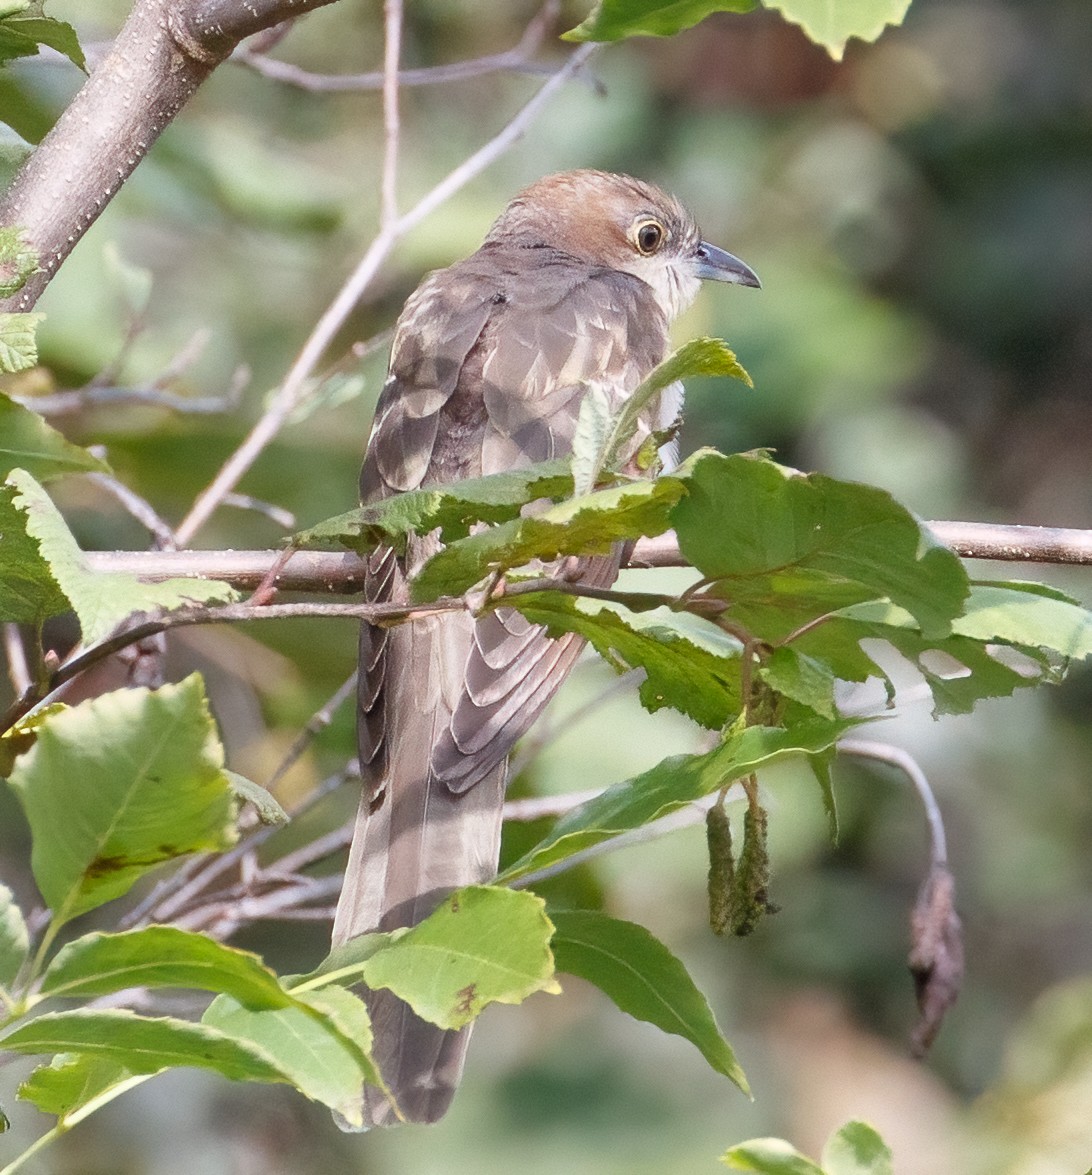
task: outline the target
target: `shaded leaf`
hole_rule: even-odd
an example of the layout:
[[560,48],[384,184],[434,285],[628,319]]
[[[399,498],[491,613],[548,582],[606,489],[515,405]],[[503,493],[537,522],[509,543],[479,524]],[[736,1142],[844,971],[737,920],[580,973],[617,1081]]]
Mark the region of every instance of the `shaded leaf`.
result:
[[44,1113],[56,1115],[62,1122],[75,1112],[120,1086],[134,1084],[144,1079],[114,1060],[91,1055],[60,1053],[48,1064],[36,1068],[19,1088],[17,1097],[33,1104]]
[[362,968],[363,981],[371,988],[389,988],[423,1018],[444,1028],[459,1028],[470,1022],[491,1002],[518,1003],[536,991],[558,992],[549,942],[553,929],[541,898],[529,893],[492,886],[472,886],[456,891],[426,919],[367,958]]
[[910,0],[762,0],[766,6],[779,10],[785,19],[802,27],[809,38],[826,49],[835,61],[841,60],[849,38],[856,38],[869,42],[875,41],[888,25],[901,25],[910,4]]
[[154,926],[117,933],[91,933],[69,943],[58,952],[43,977],[42,995],[68,997],[100,995],[135,987],[159,988],[168,987],[192,988],[229,995],[245,1006],[257,1009],[287,1007],[292,1001],[275,974],[254,954],[221,944],[205,935],[171,926]]
[[15,503],[16,490],[11,485],[0,485],[0,620],[38,626],[47,617],[69,611],[70,605],[50,571],[48,563],[42,558],[37,541],[26,533],[26,514]]
[[0,735],[0,777],[9,777],[18,756],[29,750],[34,744],[41,726],[51,715],[62,712],[68,707],[62,703],[50,703],[17,720],[5,731]]
[[564,39],[575,41],[613,41],[636,35],[671,36],[696,24],[712,13],[721,11],[744,12],[754,7],[754,0],[597,0],[592,12],[582,23],[563,35]]
[[27,957],[29,946],[29,938],[26,924],[21,911],[15,903],[12,891],[0,883],[0,986],[10,988]]
[[267,825],[283,825],[290,822],[290,816],[268,789],[234,771],[225,770],[225,775],[232,790],[239,799],[250,803],[254,808],[261,822]]
[[17,292],[31,275],[38,271],[38,255],[24,239],[24,230],[16,226],[0,226],[0,297],[6,298]]
[[136,1074],[152,1074],[177,1065],[213,1070],[232,1080],[279,1082],[291,1080],[278,1069],[272,1057],[256,1046],[230,1036],[211,1027],[169,1017],[151,1018],[120,1009],[95,1009],[44,1014],[0,1037],[0,1047],[20,1054],[80,1053],[110,1061]]
[[66,22],[47,17],[36,16],[23,18],[18,17],[7,22],[4,27],[30,39],[36,45],[45,45],[64,55],[79,68],[86,73],[86,62],[74,28]]
[[57,922],[63,922],[126,892],[140,877],[160,863],[193,851],[224,849],[233,842],[234,797],[223,771],[223,753],[198,675],[192,675],[183,682],[157,690],[127,689],[104,695],[49,717],[41,726],[35,746],[18,760],[9,780],[25,810],[33,836],[32,867],[36,881]]
[[658,940],[643,927],[596,911],[549,911],[556,930],[552,942],[557,970],[580,976],[604,991],[622,1011],[694,1043],[713,1069],[729,1078],[748,1094],[748,1084],[731,1048],[720,1033],[710,1007],[681,962]]
[[758,678],[777,693],[792,699],[823,717],[833,719],[836,715],[834,695],[835,677],[828,666],[790,646],[780,646],[772,650],[757,672]]
[[719,746],[704,754],[673,756],[630,780],[613,785],[602,794],[572,810],[556,822],[547,837],[500,875],[500,881],[509,882],[562,860],[582,850],[661,817],[771,763],[791,755],[816,753],[831,747],[854,723],[849,721],[829,722],[819,720],[799,722],[792,730],[754,726],[733,732]]
[[92,572],[86,566],[83,555],[62,517],[45,492],[25,471],[15,470],[8,476],[8,483],[15,487],[14,506],[24,513],[26,534],[37,543],[40,559],[45,561],[54,582],[61,589],[79,620],[84,641],[90,644],[105,637],[123,620],[131,614],[203,603],[234,600],[238,595],[229,585],[215,581],[176,578],[157,583],[143,583],[134,576],[119,572]]
[[669,705],[710,729],[720,729],[740,712],[740,644],[712,625],[704,624],[688,615],[661,608],[645,614],[621,612],[610,605],[553,592],[514,597],[511,605],[536,623],[545,625],[551,636],[573,631],[585,637],[602,657],[620,674],[639,666],[646,675],[638,690],[641,702],[650,713]]
[[0,477],[6,478],[13,469],[24,469],[40,482],[69,473],[93,471],[109,472],[109,466],[86,450],[69,442],[36,413],[0,394]]

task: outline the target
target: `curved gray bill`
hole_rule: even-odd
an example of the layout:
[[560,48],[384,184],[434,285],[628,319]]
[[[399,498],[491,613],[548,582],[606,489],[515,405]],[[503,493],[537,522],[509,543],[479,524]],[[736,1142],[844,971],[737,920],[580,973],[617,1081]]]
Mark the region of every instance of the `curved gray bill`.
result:
[[701,279],[723,281],[758,288],[762,285],[753,270],[737,257],[709,243],[701,241],[695,253],[695,261],[694,274]]

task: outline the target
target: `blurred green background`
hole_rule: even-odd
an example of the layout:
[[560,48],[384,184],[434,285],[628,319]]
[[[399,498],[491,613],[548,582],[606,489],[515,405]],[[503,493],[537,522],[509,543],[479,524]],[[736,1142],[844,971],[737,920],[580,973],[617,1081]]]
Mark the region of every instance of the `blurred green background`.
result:
[[[854,42],[839,65],[772,13],[716,17],[670,41],[639,40],[604,49],[507,155],[403,241],[329,357],[389,326],[422,273],[472,251],[509,195],[540,174],[577,165],[629,171],[673,189],[696,213],[707,238],[741,255],[762,275],[764,290],[707,289],[677,332],[726,336],[757,385],[701,380],[690,387],[684,447],[774,448],[783,462],[884,486],[924,517],[1092,526],[1092,11],[1085,0],[915,0],[905,24],[869,46]],[[946,814],[967,942],[966,990],[924,1065],[907,1057],[915,1006],[905,962],[908,912],[927,860],[923,817],[905,785],[883,770],[837,769],[843,840],[833,849],[813,781],[797,769],[769,774],[774,898],[783,909],[747,941],[716,940],[705,927],[703,834],[696,828],[610,858],[557,886],[652,928],[694,971],[752,1082],[754,1104],[709,1071],[692,1047],[621,1015],[598,993],[570,979],[563,994],[488,1013],[477,1029],[463,1090],[443,1124],[360,1138],[340,1135],[324,1113],[279,1087],[243,1088],[190,1072],[154,1080],[81,1126],[27,1170],[77,1175],[359,1172],[679,1173],[717,1170],[716,1155],[742,1138],[777,1133],[816,1156],[829,1132],[854,1116],[870,1120],[893,1146],[899,1175],[1081,1175],[1092,1163],[1092,792],[1090,781],[1092,674],[1079,668],[1062,688],[981,706],[974,716],[933,723],[923,703],[906,707],[876,735],[911,749],[930,775]],[[238,442],[376,228],[381,126],[377,94],[306,94],[227,63],[207,83],[74,253],[43,299],[42,359],[60,387],[78,387],[116,359],[127,334],[126,292],[146,269],[153,281],[142,330],[124,353],[118,383],[147,383],[200,331],[208,343],[175,387],[192,396],[223,394],[240,364],[252,371],[241,410],[221,417],[176,416],[151,408],[99,408],[57,422],[78,442],[105,444],[116,471],[175,522]],[[328,621],[195,631],[173,649],[173,670],[205,669],[234,769],[264,780],[309,716],[353,668],[353,626]],[[300,527],[348,508],[384,362],[379,353],[269,449],[240,489],[293,511]],[[401,206],[408,206],[507,121],[540,79],[501,74],[402,92]],[[619,695],[548,742],[517,782],[523,792],[603,786],[699,740],[682,718],[643,715],[630,695]],[[419,0],[407,5],[404,64],[431,65],[510,48],[535,12],[533,4]],[[345,0],[300,22],[275,53],[321,73],[375,69],[382,54],[378,4]],[[30,60],[0,74],[0,103],[29,135],[43,132],[81,81],[72,66]],[[142,547],[145,536],[109,499],[75,479],[57,494],[85,547]],[[245,937],[283,971],[309,968],[325,951],[323,927],[270,926]],[[199,537],[201,547],[272,547],[283,532],[257,514],[223,508]],[[351,716],[343,712],[288,781],[289,799],[338,766],[352,750]],[[9,795],[0,795],[0,874],[29,904],[25,826]],[[51,0],[90,45],[113,36],[129,7],[118,0]],[[22,1065],[0,1069],[0,1098],[16,1125],[0,1146],[15,1155],[47,1120],[12,1101]],[[551,719],[580,714],[609,685],[609,672],[592,663],[574,672]],[[1090,573],[975,565],[974,574],[1045,578],[1092,603]],[[355,806],[344,794],[323,815],[331,825]],[[559,30],[583,19],[586,5],[567,4]],[[565,49],[548,41],[540,60],[558,62]]]

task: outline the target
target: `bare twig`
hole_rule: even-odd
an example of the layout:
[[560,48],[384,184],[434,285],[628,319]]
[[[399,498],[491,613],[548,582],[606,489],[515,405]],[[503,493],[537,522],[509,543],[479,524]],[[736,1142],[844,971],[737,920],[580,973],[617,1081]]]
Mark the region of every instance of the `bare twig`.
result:
[[275,504],[266,502],[248,495],[233,492],[224,496],[223,505],[261,514],[286,531],[296,528],[296,520],[295,515],[286,509]]
[[381,230],[389,230],[397,221],[398,214],[397,197],[397,174],[400,128],[398,102],[399,79],[398,75],[403,17],[402,0],[384,0],[384,38],[383,101],[384,147],[381,184],[380,221]]
[[578,48],[502,131],[450,173],[408,211],[380,231],[312,331],[265,413],[198,499],[176,531],[181,545],[186,546],[273,438],[293,411],[317,363],[377,273],[397,241],[505,152],[524,132],[555,92],[580,70],[597,47],[589,45]]
[[101,487],[121,504],[125,510],[149,532],[153,539],[157,552],[172,551],[176,548],[175,537],[168,523],[161,518],[149,502],[111,475],[93,471],[88,478]]
[[[496,72],[543,74],[550,71],[550,67],[533,63],[532,59],[541,46],[546,33],[553,24],[560,6],[558,0],[548,0],[528,25],[517,45],[510,50],[465,61],[437,66],[399,71],[397,80],[400,86],[424,86],[477,78]],[[268,78],[312,92],[373,91],[383,89],[385,75],[383,71],[335,75],[315,73],[265,55],[265,49],[256,52],[252,42],[238,47],[231,59],[252,69]]]
[[211,415],[226,414],[237,409],[242,399],[242,393],[250,379],[249,369],[241,366],[236,372],[227,393],[223,396],[203,397],[191,397],[165,390],[157,381],[146,387],[120,387],[91,384],[84,388],[39,396],[12,397],[18,402],[44,416],[56,416],[76,413],[92,407],[116,404],[157,407],[182,415]]
[[267,789],[272,792],[284,776],[299,759],[318,735],[329,726],[335,714],[353,694],[358,679],[355,669],[327,702],[312,715],[276,768],[265,785]]

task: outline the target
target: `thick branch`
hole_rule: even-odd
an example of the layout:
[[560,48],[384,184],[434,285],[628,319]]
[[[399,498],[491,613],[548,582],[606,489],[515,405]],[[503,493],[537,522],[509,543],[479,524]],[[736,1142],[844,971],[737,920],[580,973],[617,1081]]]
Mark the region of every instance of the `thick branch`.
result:
[[136,0],[130,15],[110,50],[0,200],[0,224],[22,226],[27,241],[39,256],[41,268],[16,295],[0,302],[0,310],[26,310],[33,306],[65,258],[120,188],[151,146],[213,70],[245,37],[282,21],[333,2],[329,0]]
[[[1050,564],[1092,565],[1092,531],[967,522],[932,522],[928,525],[935,535],[963,557],[1003,561],[1017,561]],[[153,583],[177,576],[223,580],[242,588],[257,588],[282,551],[228,551],[131,552],[123,551],[86,553],[87,564],[95,571],[125,571]],[[364,563],[360,557],[347,552],[299,551],[290,557],[275,582],[281,590],[320,593],[350,593],[362,590]],[[629,562],[632,567],[683,566],[684,562],[673,534],[638,541]]]

